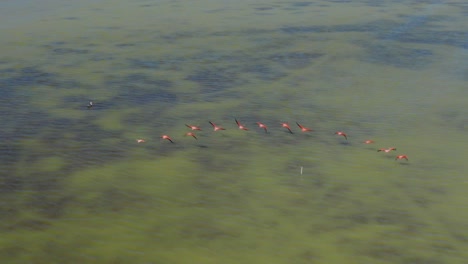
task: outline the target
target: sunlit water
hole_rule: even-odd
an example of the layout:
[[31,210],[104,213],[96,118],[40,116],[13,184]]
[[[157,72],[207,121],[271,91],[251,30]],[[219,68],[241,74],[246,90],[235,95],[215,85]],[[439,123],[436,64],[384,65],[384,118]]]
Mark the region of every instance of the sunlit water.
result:
[[[468,162],[468,142],[466,136],[468,125],[468,5],[463,1],[141,1],[0,1],[0,102],[1,118],[0,173],[0,263],[421,263],[465,263],[468,258]],[[184,124],[202,125],[197,140],[183,135],[188,131]],[[313,128],[313,132],[301,133],[294,122]],[[227,128],[213,133],[208,120]],[[290,122],[294,135],[281,128],[280,122]],[[258,120],[269,126],[268,135],[255,125]],[[382,153],[376,149],[396,146],[396,152]],[[237,130],[235,118],[251,130]],[[160,139],[161,134],[171,135],[175,144]],[[333,133],[340,130],[347,132],[348,141]],[[397,154],[408,154],[409,161],[394,159]],[[376,141],[372,146],[361,143],[367,138]],[[90,111],[85,107],[91,99],[96,104]],[[138,138],[147,140],[143,144],[135,143]]]

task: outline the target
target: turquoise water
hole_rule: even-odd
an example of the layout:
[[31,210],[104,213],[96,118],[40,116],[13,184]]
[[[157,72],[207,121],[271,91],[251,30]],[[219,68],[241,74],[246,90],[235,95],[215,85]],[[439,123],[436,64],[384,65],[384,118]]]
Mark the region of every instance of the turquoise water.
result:
[[[218,1],[83,1],[79,3],[50,0],[39,3],[26,1],[0,1],[0,106],[2,123],[0,153],[0,260],[5,263],[463,263],[468,257],[467,163],[468,93],[468,58],[467,5],[462,1]],[[197,140],[186,136],[186,124],[201,125]],[[309,133],[300,133],[295,121],[315,130]],[[224,126],[226,131],[213,132],[208,121]],[[290,122],[294,135],[281,128],[280,122]],[[254,124],[259,121],[270,127],[267,135]],[[396,146],[397,151],[383,154],[376,149]],[[235,117],[251,130],[237,130]],[[173,137],[175,144],[159,139],[164,133]],[[348,133],[348,141],[334,134],[335,130]],[[408,154],[409,161],[393,159],[399,154]],[[91,99],[95,105],[90,111],[85,107]],[[367,138],[375,141],[373,145],[362,144]],[[147,142],[135,143],[141,137]]]

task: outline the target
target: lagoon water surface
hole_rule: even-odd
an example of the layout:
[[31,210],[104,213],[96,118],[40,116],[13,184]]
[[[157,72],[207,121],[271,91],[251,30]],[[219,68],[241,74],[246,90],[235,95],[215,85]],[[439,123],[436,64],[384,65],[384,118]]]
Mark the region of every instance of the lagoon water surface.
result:
[[[2,263],[249,263],[465,263],[468,258],[468,142],[466,135],[468,128],[468,5],[463,1],[372,1],[217,1],[213,0],[193,1],[110,0],[94,1],[22,1],[0,1],[0,93],[1,127],[0,138],[0,259]],[[185,124],[202,125],[197,140],[186,136]],[[225,127],[226,131],[212,132],[209,120]],[[294,135],[282,130],[280,122],[293,124]],[[259,120],[270,127],[267,135],[254,124]],[[313,132],[301,133],[294,122],[313,128]],[[394,153],[379,153],[377,148],[397,147]],[[176,144],[160,140],[161,134],[170,134]],[[410,161],[394,161],[396,154],[407,154]],[[235,117],[251,130],[237,130]],[[348,142],[333,133],[340,130],[348,133]],[[96,104],[92,110],[85,108],[90,99]],[[372,146],[361,143],[369,138],[376,142]],[[145,138],[145,144],[136,143],[137,138]]]

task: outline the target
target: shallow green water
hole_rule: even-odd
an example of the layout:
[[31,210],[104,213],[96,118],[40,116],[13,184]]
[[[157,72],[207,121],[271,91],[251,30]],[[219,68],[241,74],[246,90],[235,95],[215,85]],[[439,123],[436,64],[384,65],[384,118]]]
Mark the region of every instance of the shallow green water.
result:
[[[82,1],[72,4],[52,0],[37,4],[14,2],[0,3],[0,45],[0,104],[2,126],[0,152],[0,260],[4,263],[462,263],[468,258],[467,162],[468,95],[467,90],[468,58],[467,5],[462,1],[279,1]],[[198,141],[184,135],[187,123],[202,126]],[[228,130],[212,133],[208,119]],[[280,122],[290,122],[295,133],[289,134],[280,127]],[[315,130],[305,135],[295,125],[296,121]],[[270,126],[268,135],[255,125],[258,120]],[[377,153],[378,148],[396,146],[395,153]],[[159,140],[161,134],[171,134],[175,144]],[[396,154],[408,154],[409,162],[393,160]],[[339,130],[347,131],[348,142],[333,133]],[[237,130],[234,117],[251,130]],[[92,110],[85,109],[89,99],[96,104]],[[145,144],[136,144],[137,137],[147,139]],[[362,144],[365,139],[374,139],[374,145]]]

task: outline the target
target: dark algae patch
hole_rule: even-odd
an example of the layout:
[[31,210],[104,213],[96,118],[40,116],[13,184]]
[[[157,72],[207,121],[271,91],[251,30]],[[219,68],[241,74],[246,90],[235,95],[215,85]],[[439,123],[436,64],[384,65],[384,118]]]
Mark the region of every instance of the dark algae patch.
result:
[[370,23],[352,24],[345,24],[328,26],[328,25],[299,26],[283,26],[280,30],[285,33],[290,34],[316,33],[356,32],[373,33],[384,32],[393,28],[399,24],[391,20],[377,20]]
[[7,75],[11,77],[0,79],[0,85],[6,87],[4,88],[9,89],[28,86],[28,87],[41,85],[55,87],[59,86],[59,83],[57,75],[52,73],[46,72],[42,70],[37,67],[26,67],[9,74]]
[[131,74],[121,78],[116,76],[108,79],[110,80],[106,82],[106,85],[115,89],[118,89],[117,95],[112,99],[112,103],[116,105],[125,105],[129,104],[134,105],[143,105],[157,102],[164,103],[175,103],[177,100],[177,95],[169,90],[173,85],[171,81],[164,79],[155,78],[142,74]]
[[246,82],[246,81],[239,78],[239,74],[237,70],[230,67],[211,67],[209,68],[196,70],[194,73],[187,76],[186,80],[192,81],[196,83],[200,86],[203,93],[210,93],[222,91],[229,89],[242,84]]
[[388,40],[392,40],[404,43],[417,43],[424,44],[447,45],[458,47],[466,49],[467,46],[466,41],[468,32],[464,31],[448,30],[435,25],[436,22],[446,20],[448,17],[432,16],[412,16],[405,19],[407,23],[399,23],[392,20],[377,20],[369,23],[357,24],[348,24],[328,26],[324,25],[304,26],[285,26],[280,29],[283,33],[292,34],[321,33],[357,32],[373,34],[379,39]]
[[313,61],[315,59],[319,58],[324,54],[315,53],[293,52],[289,53],[281,54],[276,54],[269,57],[269,59],[273,61],[278,63],[287,68],[294,69],[306,67],[310,65]]
[[[0,258],[6,263],[320,263],[437,263],[464,263],[468,241],[466,203],[466,102],[466,33],[462,25],[467,11],[459,1],[300,1],[241,4],[234,1],[199,1],[196,6],[181,1],[152,1],[121,1],[111,5],[97,1],[64,4],[54,0],[30,4],[21,11],[21,20],[4,14],[0,17],[6,38],[0,38],[3,53],[0,57],[0,104],[2,128],[0,134]],[[191,130],[185,124],[202,126],[195,139],[185,134]],[[397,147],[395,153],[376,152],[377,148]],[[227,128],[214,132],[208,121]],[[302,133],[296,122],[315,130]],[[244,131],[236,126],[236,118],[250,130]],[[255,123],[260,121],[268,126],[268,134]],[[2,12],[14,14],[20,10],[8,7]],[[395,160],[395,155],[408,155],[409,160]],[[346,131],[348,141],[333,132]],[[288,121],[293,133],[280,126]],[[174,143],[160,137],[168,134]],[[375,144],[363,144],[364,140],[373,140]]]
[[407,48],[403,46],[396,44],[387,43],[387,44],[381,43],[383,44],[370,46],[368,48],[368,57],[363,60],[375,63],[382,63],[387,65],[391,65],[396,67],[405,68],[415,69],[427,66],[433,61],[433,54],[431,50],[425,49]]
[[429,44],[454,46],[459,48],[468,49],[467,38],[468,40],[468,31],[457,31],[435,30],[424,30],[420,31],[414,32],[409,32],[405,34],[398,37],[398,41],[412,43]]

